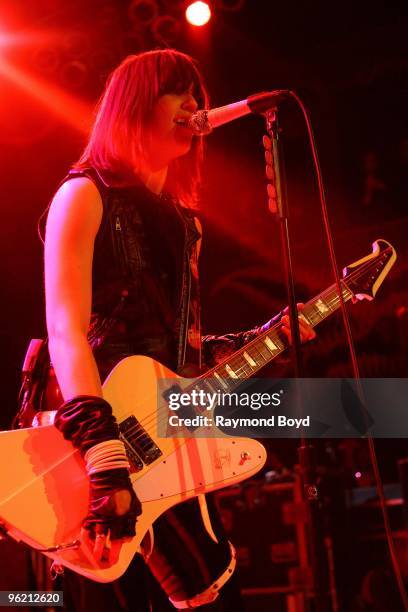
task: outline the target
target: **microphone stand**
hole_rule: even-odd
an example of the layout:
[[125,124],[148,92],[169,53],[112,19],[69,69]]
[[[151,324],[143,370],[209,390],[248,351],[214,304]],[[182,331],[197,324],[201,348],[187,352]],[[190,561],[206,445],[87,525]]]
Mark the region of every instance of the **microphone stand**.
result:
[[[274,182],[268,183],[269,211],[278,218],[280,226],[281,242],[284,264],[292,344],[292,353],[295,379],[303,377],[303,371],[301,345],[298,316],[295,294],[290,243],[288,206],[283,157],[280,136],[281,131],[278,124],[277,105],[264,112],[266,123],[266,128],[270,141],[265,136],[264,141],[267,169],[267,177]],[[302,484],[303,498],[306,508],[309,556],[312,573],[311,585],[306,581],[303,587],[308,610],[316,612],[330,612],[330,591],[327,556],[325,545],[324,523],[321,510],[322,503],[317,479],[316,466],[316,449],[303,435],[298,450],[298,455]],[[301,410],[301,400],[299,392],[296,388],[297,407]]]

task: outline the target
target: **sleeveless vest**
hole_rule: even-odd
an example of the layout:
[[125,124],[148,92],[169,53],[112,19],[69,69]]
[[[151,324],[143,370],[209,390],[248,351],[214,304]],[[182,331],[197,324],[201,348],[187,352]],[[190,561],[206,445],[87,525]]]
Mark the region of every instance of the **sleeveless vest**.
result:
[[193,211],[182,206],[168,195],[156,196],[141,183],[127,187],[111,187],[96,170],[91,168],[81,171],[72,170],[65,180],[84,175],[94,182],[101,195],[103,206],[103,217],[95,240],[92,279],[92,313],[88,337],[103,379],[121,358],[134,354],[140,354],[152,357],[178,373],[191,364],[197,369],[201,367],[199,295],[197,265],[198,253],[197,242],[200,237]]

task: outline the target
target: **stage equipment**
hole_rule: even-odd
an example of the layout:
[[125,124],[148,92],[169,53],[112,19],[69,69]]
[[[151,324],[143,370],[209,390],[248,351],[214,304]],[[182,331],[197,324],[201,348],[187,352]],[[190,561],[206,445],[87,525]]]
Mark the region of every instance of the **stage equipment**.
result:
[[[38,427],[0,433],[0,460],[14,466],[12,470],[4,470],[0,485],[0,519],[9,535],[44,553],[56,562],[96,581],[107,582],[117,579],[125,571],[154,520],[173,505],[201,494],[235,484],[257,473],[265,463],[266,451],[260,443],[249,438],[208,437],[208,429],[201,430],[202,437],[192,437],[191,427],[184,438],[162,438],[157,426],[167,427],[169,414],[167,396],[175,384],[183,385],[183,392],[205,390],[209,379],[222,381],[223,391],[234,392],[246,380],[250,378],[287,348],[287,342],[280,332],[281,324],[277,323],[197,379],[182,379],[153,359],[143,356],[132,356],[121,361],[112,371],[103,385],[103,395],[113,408],[131,465],[131,480],[142,506],[142,513],[137,522],[136,536],[122,545],[115,560],[97,563],[85,544],[80,542],[80,528],[87,511],[88,479],[84,463],[79,453],[52,424],[52,414],[40,412],[36,415]],[[372,299],[396,259],[396,252],[389,243],[380,239],[373,243],[373,253],[346,267],[342,288],[344,299]],[[314,327],[339,308],[337,288],[333,285],[305,304],[302,314]],[[170,379],[169,388],[158,395],[158,379]],[[193,416],[201,415],[201,409],[190,405]],[[24,422],[24,414],[18,417]],[[34,504],[37,512],[31,512]]]
[[[323,179],[312,124],[307,110],[303,102],[297,94],[292,91],[291,96],[297,103],[302,112],[305,122],[310,143],[314,166],[316,174],[322,217],[330,258],[331,267],[340,300],[340,305],[353,374],[359,401],[363,409],[361,413],[365,419],[365,400],[363,391],[360,381],[360,373],[349,316],[342,293],[341,282],[330,224]],[[400,563],[397,556],[392,535],[390,521],[388,515],[382,480],[378,463],[377,454],[372,436],[368,432],[366,436],[369,453],[383,519],[383,523],[394,576],[404,609],[408,611],[408,593],[405,585]],[[293,318],[294,325],[298,327],[298,321]],[[293,355],[296,359],[296,350]]]
[[206,135],[210,133],[216,128],[246,115],[251,113],[258,114],[264,113],[274,104],[290,95],[289,90],[274,90],[276,91],[258,93],[250,96],[246,99],[217,108],[208,110],[200,110],[192,114],[188,122],[188,125],[196,135]]
[[[269,206],[271,213],[275,213],[280,223],[281,235],[289,308],[294,374],[297,379],[303,377],[301,347],[298,317],[296,305],[290,246],[289,217],[284,171],[284,161],[281,145],[282,131],[278,124],[277,101],[265,114],[267,132],[269,137],[263,140],[266,149],[267,173],[274,177],[274,184],[268,184]],[[330,603],[327,589],[328,577],[328,565],[324,547],[324,535],[320,513],[321,502],[317,479],[316,451],[312,445],[304,440],[299,448],[299,462],[301,466],[305,498],[308,504],[309,522],[309,543],[314,583],[314,611],[319,612],[329,612]],[[359,402],[362,408],[361,417],[366,419],[365,400],[360,381],[360,375],[348,313],[345,304],[328,215],[324,185],[311,122],[306,107],[295,92],[290,91],[289,95],[297,102],[303,114],[307,127],[317,179],[322,215],[339,304],[342,314]],[[408,597],[393,541],[375,447],[371,435],[366,435],[381,509],[394,574],[404,607],[408,611]],[[298,394],[299,414],[302,415],[300,394]]]
[[[292,264],[288,207],[281,136],[282,131],[278,123],[278,99],[276,99],[265,113],[266,129],[268,136],[262,139],[265,148],[266,174],[269,179],[267,187],[269,210],[279,220],[281,243],[284,265],[292,343],[293,370],[295,378],[303,378],[301,343]],[[306,505],[307,519],[309,561],[312,569],[312,583],[304,594],[309,605],[312,599],[315,612],[330,612],[331,608],[329,581],[329,560],[325,546],[324,523],[322,513],[322,501],[319,489],[316,468],[316,452],[310,441],[302,440],[298,452],[304,499]],[[304,413],[300,394],[298,391],[296,399],[298,405],[297,412],[302,417]],[[343,287],[336,291],[340,306],[343,300]]]
[[252,479],[238,486],[217,492],[215,496],[223,524],[236,550],[240,582],[248,610],[270,609],[279,612],[303,612],[305,608],[305,591],[311,586],[311,569],[308,562],[306,527],[307,518],[305,505],[302,500],[302,487],[299,473],[295,472],[289,476],[270,485],[264,479]]
[[[385,593],[389,587],[390,593],[389,610],[403,610],[400,605],[398,592],[391,572],[386,561],[389,554],[386,535],[383,528],[382,511],[376,487],[372,486],[367,486],[346,491],[347,508],[346,509],[348,536],[354,545],[352,551],[346,548],[342,551],[344,558],[343,562],[339,558],[339,566],[343,563],[343,567],[339,567],[339,576],[343,573],[343,591],[350,599],[354,599],[359,591],[364,588],[365,577],[375,574],[379,592]],[[398,560],[402,567],[405,576],[407,571],[408,536],[404,514],[404,507],[401,495],[403,484],[391,482],[384,484],[384,493],[392,531],[392,535]]]

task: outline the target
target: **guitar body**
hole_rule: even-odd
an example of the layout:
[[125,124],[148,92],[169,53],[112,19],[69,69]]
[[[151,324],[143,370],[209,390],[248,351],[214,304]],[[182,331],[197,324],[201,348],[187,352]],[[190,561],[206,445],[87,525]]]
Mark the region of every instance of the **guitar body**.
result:
[[261,469],[266,459],[266,451],[261,444],[251,439],[224,437],[157,438],[158,395],[157,379],[162,378],[178,380],[178,376],[154,360],[143,356],[133,356],[123,360],[114,368],[103,387],[104,396],[111,404],[119,425],[134,416],[161,454],[148,465],[133,467],[131,477],[134,488],[142,504],[142,514],[138,519],[136,537],[122,545],[117,561],[111,565],[104,563],[96,563],[84,545],[53,551],[43,550],[70,544],[79,539],[81,523],[87,512],[88,480],[80,455],[53,425],[0,433],[0,460],[10,470],[3,470],[0,486],[0,519],[11,536],[43,552],[61,564],[93,580],[107,583],[122,575],[139,549],[141,541],[155,520],[165,511],[175,505],[198,495],[231,485],[251,476]]
[[[84,543],[78,544],[81,523],[87,512],[88,498],[88,479],[80,455],[53,425],[0,433],[0,462],[5,466],[0,483],[0,521],[10,535],[47,554],[58,562],[95,581],[110,582],[123,574],[152,524],[167,509],[195,496],[237,483],[259,472],[266,460],[266,451],[260,443],[247,438],[234,438],[198,429],[199,437],[161,438],[157,433],[159,421],[168,422],[168,407],[158,393],[158,379],[171,379],[166,388],[172,387],[172,379],[182,387],[185,383],[175,374],[151,358],[134,355],[121,361],[110,374],[103,388],[104,396],[113,407],[132,467],[131,477],[134,488],[142,504],[142,514],[138,520],[136,537],[121,546],[117,560],[111,563],[97,563]],[[194,382],[194,386],[205,385],[205,379],[214,376],[224,389],[233,389],[237,382],[255,375],[257,371],[285,350],[277,323]],[[395,249],[385,240],[379,239],[373,243],[373,252],[344,269],[341,289],[344,302],[353,298],[372,300],[396,259]],[[314,327],[339,308],[340,300],[337,286],[333,285],[306,303],[301,315]]]

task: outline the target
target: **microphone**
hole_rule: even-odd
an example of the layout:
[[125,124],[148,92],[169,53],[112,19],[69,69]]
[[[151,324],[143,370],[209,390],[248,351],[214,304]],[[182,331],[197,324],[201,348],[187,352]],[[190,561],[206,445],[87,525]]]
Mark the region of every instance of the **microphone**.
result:
[[277,103],[286,98],[291,94],[290,90],[275,90],[270,92],[264,92],[252,95],[246,99],[230,104],[210,110],[200,110],[193,113],[188,122],[188,127],[192,130],[194,134],[200,136],[209,134],[215,128],[251,113],[257,114],[261,114],[276,107]]

